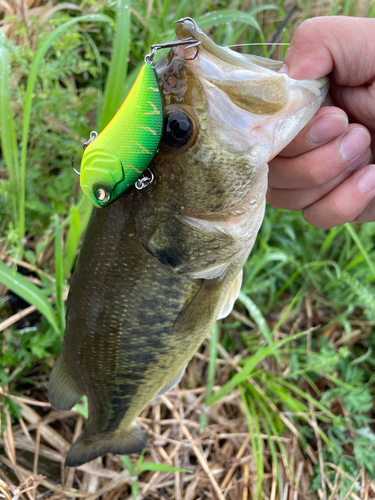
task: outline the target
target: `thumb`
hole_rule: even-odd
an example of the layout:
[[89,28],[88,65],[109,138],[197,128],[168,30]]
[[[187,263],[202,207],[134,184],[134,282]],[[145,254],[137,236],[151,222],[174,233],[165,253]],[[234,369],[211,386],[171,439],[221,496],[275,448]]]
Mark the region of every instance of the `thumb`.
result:
[[315,79],[331,74],[333,82],[339,85],[356,86],[372,82],[375,77],[375,19],[345,17],[341,16],[312,18],[302,23],[297,30],[288,49],[284,62],[288,69],[289,77],[296,79]]

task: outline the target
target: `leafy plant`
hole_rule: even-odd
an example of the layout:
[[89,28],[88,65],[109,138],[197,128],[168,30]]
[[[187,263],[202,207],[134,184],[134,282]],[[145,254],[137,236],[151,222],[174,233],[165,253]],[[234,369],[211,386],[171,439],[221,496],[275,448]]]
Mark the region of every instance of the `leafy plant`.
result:
[[144,454],[141,454],[135,466],[133,464],[131,460],[128,456],[120,456],[121,461],[125,469],[129,470],[131,477],[131,484],[132,496],[134,500],[138,498],[139,494],[138,475],[143,471],[175,472],[185,472],[189,474],[190,470],[178,468],[165,464],[150,462],[143,462]]

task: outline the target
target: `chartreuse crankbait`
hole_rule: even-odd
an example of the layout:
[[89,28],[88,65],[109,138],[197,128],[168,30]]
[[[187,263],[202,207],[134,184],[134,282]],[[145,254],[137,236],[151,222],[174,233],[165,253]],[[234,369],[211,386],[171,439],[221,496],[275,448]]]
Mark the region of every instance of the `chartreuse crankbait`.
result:
[[[156,71],[152,65],[154,55],[158,49],[182,45],[186,45],[190,48],[201,44],[192,37],[164,44],[153,45],[150,52],[145,58],[145,62],[129,94],[117,113],[101,133],[91,132],[90,138],[84,145],[84,153],[81,166],[80,177],[81,189],[96,207],[104,207],[117,198],[126,190],[135,183],[138,190],[146,187],[153,179],[153,175],[139,179],[157,152],[163,129],[163,108],[161,92],[158,86]],[[74,161],[72,157],[72,165],[74,170]]]

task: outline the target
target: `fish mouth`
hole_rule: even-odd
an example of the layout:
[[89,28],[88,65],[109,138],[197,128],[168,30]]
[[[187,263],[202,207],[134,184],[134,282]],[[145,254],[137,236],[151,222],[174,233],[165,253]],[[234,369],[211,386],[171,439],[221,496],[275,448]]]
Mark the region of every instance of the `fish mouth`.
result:
[[[206,95],[208,106],[207,123],[211,134],[219,145],[236,154],[252,154],[255,163],[266,163],[289,143],[307,123],[323,101],[328,89],[328,78],[316,80],[293,80],[285,73],[279,73],[283,62],[252,55],[238,53],[229,48],[216,45],[197,25],[190,17],[177,21],[176,40],[191,37],[200,42],[199,47],[187,48],[183,46],[177,46],[172,49],[175,55],[184,60],[200,82]],[[197,58],[191,57],[198,50]]]

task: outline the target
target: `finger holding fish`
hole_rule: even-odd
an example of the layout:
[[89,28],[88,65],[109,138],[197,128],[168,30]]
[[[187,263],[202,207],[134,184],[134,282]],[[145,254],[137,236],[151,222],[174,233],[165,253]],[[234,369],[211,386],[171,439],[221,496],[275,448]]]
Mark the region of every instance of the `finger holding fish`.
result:
[[[364,165],[364,162],[369,158],[371,141],[371,137],[366,128],[355,124],[350,124],[345,131],[336,138],[321,146],[293,157],[286,157],[278,156],[270,162],[269,184],[271,189],[304,189],[313,188],[326,185],[343,174],[349,175],[354,171]],[[327,158],[331,159],[327,166]]]
[[[307,221],[320,227],[329,227],[353,220],[360,221],[372,220],[374,203],[368,199],[368,194],[361,193],[357,184],[357,173],[366,169],[375,150],[374,105],[375,88],[374,43],[374,20],[345,17],[322,17],[305,21],[298,28],[287,52],[282,70],[294,78],[316,78],[329,74],[331,83],[330,91],[325,102],[326,106],[319,110],[320,120],[315,122],[315,117],[286,149],[270,163],[270,186],[267,198],[270,203],[280,208],[302,209]],[[348,117],[350,124],[344,132],[337,129],[337,114]],[[312,149],[309,137],[316,123],[319,140]],[[336,129],[331,119],[326,114],[336,115]],[[321,128],[322,120],[326,120],[326,126]],[[375,175],[370,168],[367,176]],[[351,186],[354,191],[350,194],[347,189]],[[320,136],[327,131],[329,136]],[[337,134],[335,139],[331,134]],[[332,140],[326,143],[328,137]]]
[[[349,121],[346,113],[342,110],[334,106],[323,106],[316,112],[314,116],[309,122],[298,134],[279,154],[277,158],[293,158],[313,150],[320,147],[344,133],[348,127]],[[269,164],[277,164],[273,159]],[[273,170],[270,167],[270,176]]]

